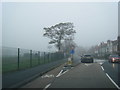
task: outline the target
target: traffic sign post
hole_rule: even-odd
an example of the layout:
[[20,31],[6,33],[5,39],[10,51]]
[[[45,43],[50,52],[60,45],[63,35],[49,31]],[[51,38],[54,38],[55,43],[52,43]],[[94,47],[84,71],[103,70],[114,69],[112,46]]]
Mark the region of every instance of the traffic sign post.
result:
[[73,63],[73,55],[75,52],[73,46],[71,52],[70,50],[71,58],[70,56],[71,60],[72,65]]
[[74,54],[75,53],[73,49],[70,51],[70,54]]

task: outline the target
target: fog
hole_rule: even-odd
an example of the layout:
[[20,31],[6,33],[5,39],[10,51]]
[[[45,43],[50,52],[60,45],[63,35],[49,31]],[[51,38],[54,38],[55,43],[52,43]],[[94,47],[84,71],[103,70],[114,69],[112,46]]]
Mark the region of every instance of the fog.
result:
[[[105,42],[108,40],[115,40],[117,39],[118,31],[118,3],[116,2],[55,2],[49,2],[45,3],[41,2],[5,2],[3,3],[2,4],[2,44],[3,46],[14,47],[18,47],[27,49],[31,49],[43,51],[48,51],[48,47],[49,45],[48,43],[50,39],[43,37],[44,30],[42,29],[45,27],[49,27],[56,24],[63,22],[70,22],[74,23],[75,28],[76,32],[74,41],[78,46],[89,47],[98,44],[103,41]],[[53,44],[51,50],[52,51],[56,50]]]

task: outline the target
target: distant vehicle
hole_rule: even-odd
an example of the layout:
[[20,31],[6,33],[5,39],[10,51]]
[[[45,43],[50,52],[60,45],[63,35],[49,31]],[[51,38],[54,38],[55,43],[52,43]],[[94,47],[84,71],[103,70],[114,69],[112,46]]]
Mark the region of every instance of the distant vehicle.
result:
[[84,63],[93,63],[93,59],[92,55],[83,55],[81,58],[81,62]]
[[120,56],[118,55],[110,55],[109,58],[109,62],[120,62]]

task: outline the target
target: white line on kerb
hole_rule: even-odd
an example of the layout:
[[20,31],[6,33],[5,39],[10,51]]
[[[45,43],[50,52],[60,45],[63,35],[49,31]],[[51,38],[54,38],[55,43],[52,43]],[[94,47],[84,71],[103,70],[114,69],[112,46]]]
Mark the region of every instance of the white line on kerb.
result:
[[102,65],[101,67],[104,72],[104,69]]
[[43,90],[46,90],[51,84],[51,83],[47,85],[46,86]]
[[115,86],[119,89],[120,89],[120,87],[112,80],[110,76],[106,73],[107,76]]

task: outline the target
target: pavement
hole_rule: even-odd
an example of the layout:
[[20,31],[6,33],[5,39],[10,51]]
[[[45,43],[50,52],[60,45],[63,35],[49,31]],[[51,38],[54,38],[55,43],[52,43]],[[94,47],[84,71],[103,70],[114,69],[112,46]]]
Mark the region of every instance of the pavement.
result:
[[17,72],[12,72],[5,74],[2,75],[2,88],[16,88],[20,87],[20,86],[25,84],[36,78],[49,71],[53,69],[66,62],[65,58],[64,60],[60,60],[52,62],[47,64],[36,66],[36,67],[24,70],[16,71]]
[[56,68],[48,72],[37,78],[30,82],[25,85],[24,85],[20,88],[44,88],[47,84],[51,83],[55,80],[55,76],[57,76],[57,74],[62,70],[60,69],[64,69],[63,68],[65,64],[65,63]]

